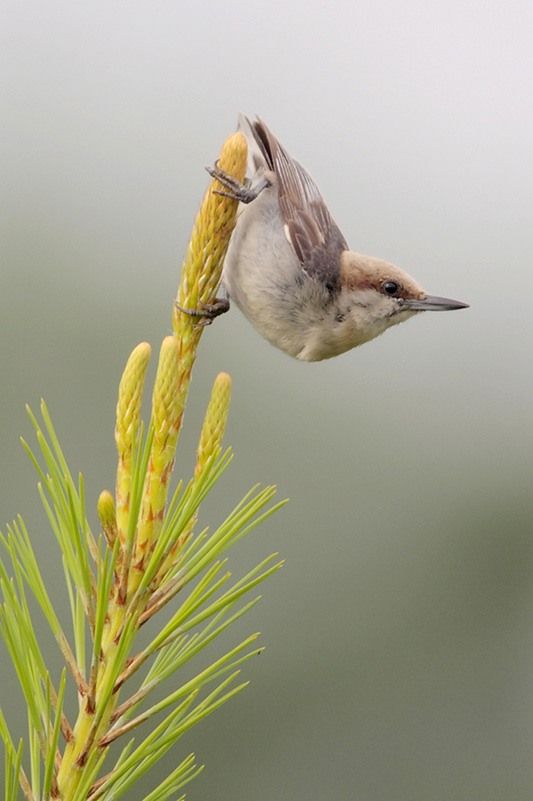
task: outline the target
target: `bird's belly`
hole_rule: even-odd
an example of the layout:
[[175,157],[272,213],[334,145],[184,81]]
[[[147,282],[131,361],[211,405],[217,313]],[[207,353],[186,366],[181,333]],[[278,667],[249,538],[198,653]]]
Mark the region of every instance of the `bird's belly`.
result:
[[335,319],[335,307],[325,291],[316,281],[298,273],[300,280],[282,285],[277,280],[269,280],[261,270],[259,281],[252,276],[257,265],[254,261],[244,281],[229,285],[230,296],[259,333],[272,344],[295,358],[306,361],[317,361],[333,357],[350,349],[364,341],[360,333],[355,330],[350,319],[340,323]]
[[366,340],[354,327],[352,319],[348,317],[339,322],[336,318],[336,304],[325,287],[318,281],[306,275],[290,243],[286,238],[277,200],[271,190],[265,190],[254,202],[240,211],[238,221],[230,243],[224,266],[223,282],[231,298],[259,333],[272,344],[292,356],[305,361],[315,361],[330,358],[344,352]]
[[293,356],[297,356],[304,346],[303,316],[310,312],[307,284],[309,280],[303,273],[293,249],[285,235],[277,204],[266,194],[271,190],[265,190],[251,205],[242,211],[232,237],[224,265],[223,282],[231,298],[260,334],[273,344]]

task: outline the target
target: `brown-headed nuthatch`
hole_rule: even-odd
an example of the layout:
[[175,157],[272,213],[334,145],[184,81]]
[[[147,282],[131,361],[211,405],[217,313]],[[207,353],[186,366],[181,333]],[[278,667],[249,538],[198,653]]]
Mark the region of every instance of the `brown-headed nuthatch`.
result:
[[[258,331],[271,343],[292,356],[302,360],[313,361],[330,358],[373,339],[390,327],[424,311],[452,310],[468,307],[465,303],[427,294],[415,280],[394,264],[349,250],[346,240],[332,218],[316,185],[305,170],[291,157],[261,119],[253,122],[241,116],[240,127],[248,140],[250,176],[245,185],[241,185],[216,167],[207,170],[224,185],[225,193],[241,202],[237,222],[224,263],[223,284],[227,293]],[[229,299],[223,299],[204,309],[184,311],[204,317],[205,323],[229,308]]]

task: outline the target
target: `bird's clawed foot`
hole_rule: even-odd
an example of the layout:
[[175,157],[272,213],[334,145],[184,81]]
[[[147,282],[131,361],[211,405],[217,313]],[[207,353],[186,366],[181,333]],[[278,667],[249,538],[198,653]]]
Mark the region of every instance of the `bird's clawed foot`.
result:
[[175,302],[175,307],[181,312],[198,319],[197,325],[201,327],[206,326],[211,324],[215,318],[229,311],[230,305],[229,299],[223,298],[215,298],[212,303],[201,304],[200,308],[194,309],[188,309]]
[[224,186],[227,191],[213,190],[214,194],[216,194],[236,200],[245,204],[248,204],[255,200],[262,191],[271,185],[270,181],[265,177],[261,178],[257,183],[252,185],[249,181],[241,183],[230,175],[219,168],[217,161],[213,167],[206,167],[207,172]]

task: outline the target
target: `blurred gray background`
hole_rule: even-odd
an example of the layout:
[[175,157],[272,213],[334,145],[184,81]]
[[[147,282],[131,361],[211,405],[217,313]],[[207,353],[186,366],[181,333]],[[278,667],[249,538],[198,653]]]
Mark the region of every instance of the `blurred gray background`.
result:
[[[398,262],[433,292],[470,301],[470,311],[419,317],[364,347],[325,363],[299,364],[262,341],[236,309],[206,332],[195,372],[177,471],[188,476],[209,388],[217,370],[229,370],[235,381],[228,439],[238,454],[204,520],[215,523],[255,481],[275,482],[292,503],[239,548],[232,561],[237,575],[274,549],[282,553],[288,565],[263,588],[264,600],[243,624],[241,633],[261,629],[268,651],[245,670],[253,686],[182,742],[167,767],[194,749],[207,768],[188,791],[191,801],[340,799],[348,801],[524,801],[533,797],[533,608],[531,371],[533,64],[533,7],[529,0],[477,1],[257,2],[4,2],[2,10],[3,227],[0,281],[1,455],[0,519],[24,512],[50,582],[61,585],[61,567],[35,491],[35,477],[18,444],[18,433],[31,434],[23,406],[46,397],[74,468],[86,473],[91,511],[101,488],[112,486],[114,472],[113,417],[118,377],[131,347],[146,338],[155,348],[170,329],[170,311],[190,228],[207,180],[203,165],[213,162],[239,111],[260,114],[315,178],[352,247]],[[24,726],[16,681],[2,663],[3,704],[15,728]]]

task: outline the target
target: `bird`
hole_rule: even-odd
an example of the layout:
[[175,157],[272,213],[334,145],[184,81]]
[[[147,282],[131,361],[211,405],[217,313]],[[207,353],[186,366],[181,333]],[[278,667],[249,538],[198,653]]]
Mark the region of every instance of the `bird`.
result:
[[351,250],[329,211],[317,186],[309,174],[288,152],[260,117],[252,121],[241,114],[238,125],[248,142],[248,177],[243,185],[220,169],[217,163],[207,170],[224,188],[217,192],[240,201],[236,224],[224,262],[222,280],[225,296],[202,309],[185,311],[204,318],[203,324],[229,309],[230,301],[235,303],[256,330],[270,343],[296,359],[313,362],[331,358],[368,342],[392,327],[422,312],[453,310],[469,307],[467,303],[428,294],[416,280],[391,262]]

